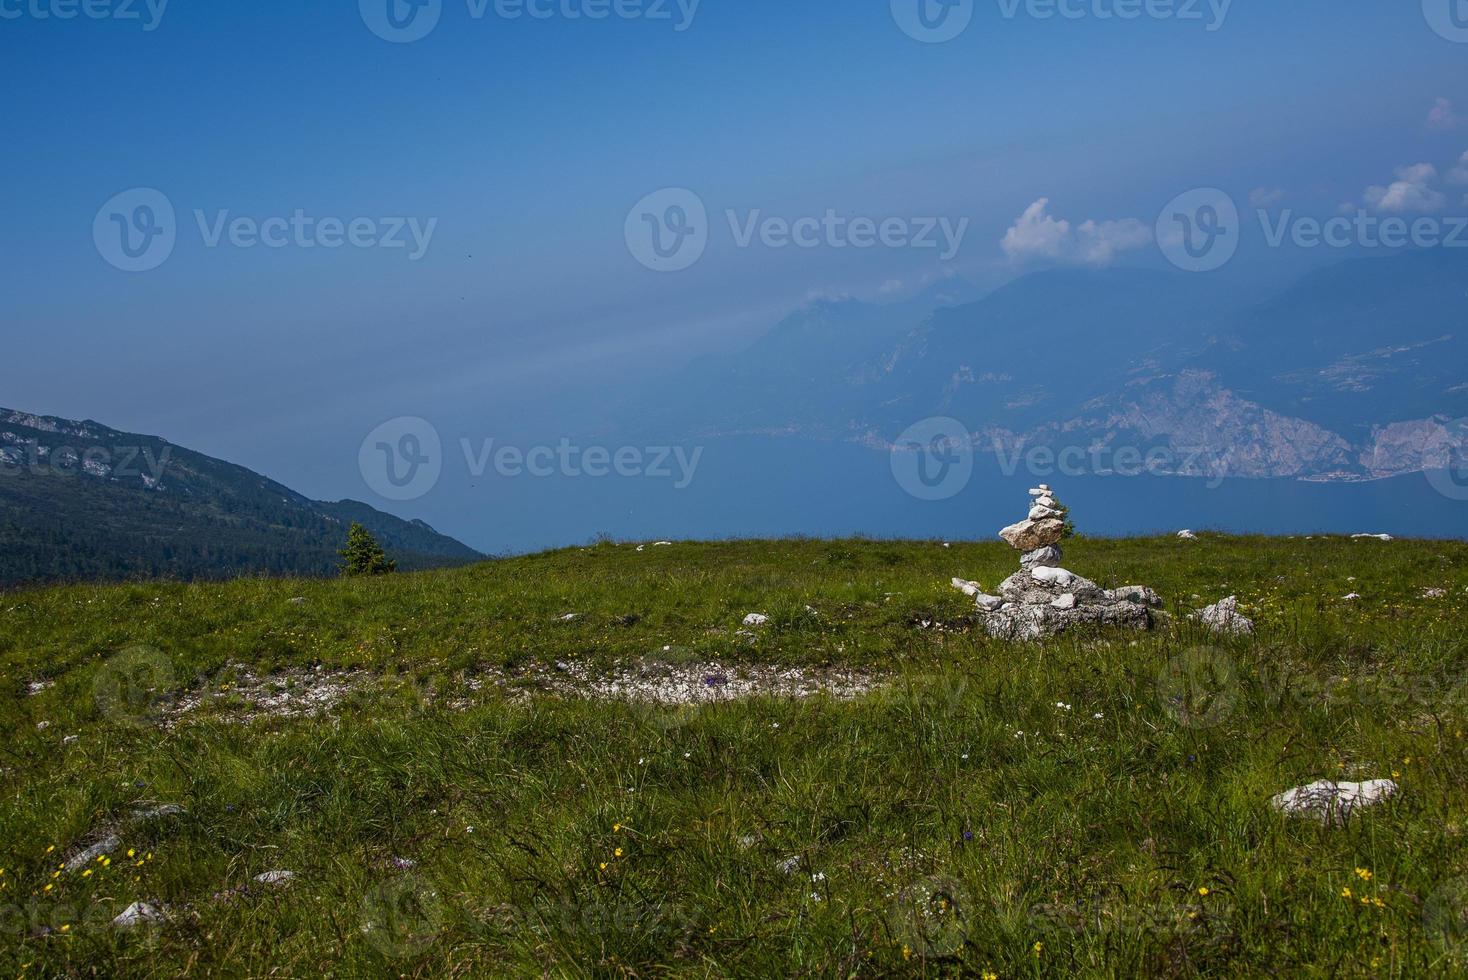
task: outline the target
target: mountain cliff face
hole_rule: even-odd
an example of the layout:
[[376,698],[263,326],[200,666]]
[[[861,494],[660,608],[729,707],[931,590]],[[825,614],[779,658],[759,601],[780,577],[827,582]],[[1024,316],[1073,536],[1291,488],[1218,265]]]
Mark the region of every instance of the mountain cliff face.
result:
[[[897,311],[855,302],[793,316],[782,328],[815,316],[821,343],[794,350],[762,342],[722,367],[700,364],[699,399],[677,407],[698,436],[752,432],[850,440],[886,447],[912,423],[931,416],[951,416],[968,426],[978,451],[1002,453],[1072,450],[1101,461],[1123,451],[1147,455],[1150,471],[1187,476],[1337,480],[1375,479],[1455,465],[1468,450],[1468,256],[1461,250],[1439,249],[1343,263],[1308,275],[1277,296],[1260,302],[1232,295],[1206,276],[1132,269],[1051,271],[1021,278],[979,301],[941,308],[918,320],[900,338],[889,331]],[[888,322],[890,344],[873,354],[869,323]],[[843,326],[860,342],[843,343]]]
[[404,521],[355,501],[317,502],[247,469],[173,445],[160,438],[121,432],[90,421],[80,422],[0,409],[0,584],[126,577],[221,578],[239,574],[320,575],[333,574],[350,522],[359,521],[373,533],[404,570],[471,562],[483,556],[423,523]]

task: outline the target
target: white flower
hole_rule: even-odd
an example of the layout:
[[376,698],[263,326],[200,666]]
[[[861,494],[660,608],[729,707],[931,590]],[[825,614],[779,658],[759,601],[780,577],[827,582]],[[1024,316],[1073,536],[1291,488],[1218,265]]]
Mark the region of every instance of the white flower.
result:
[[1093,719],[1100,720],[1104,718],[1104,714],[1101,712],[1097,712],[1093,714]]

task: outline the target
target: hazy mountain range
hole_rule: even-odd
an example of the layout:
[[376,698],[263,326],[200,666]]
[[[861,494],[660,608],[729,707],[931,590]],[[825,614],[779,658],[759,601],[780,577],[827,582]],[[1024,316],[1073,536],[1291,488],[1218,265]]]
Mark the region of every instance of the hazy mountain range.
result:
[[403,521],[357,501],[316,502],[245,468],[173,445],[156,437],[121,432],[92,421],[79,422],[0,408],[0,584],[81,579],[146,577],[213,578],[244,574],[327,575],[335,571],[350,522],[360,522],[374,534],[404,570],[464,563],[484,556],[419,521]]
[[1003,453],[1072,447],[1104,465],[1120,450],[1151,454],[1159,472],[1196,476],[1360,481],[1446,467],[1468,444],[1468,307],[1468,254],[1453,248],[1347,261],[1307,275],[1275,296],[1239,296],[1207,276],[1133,269],[1059,269],[1024,276],[982,298],[957,279],[899,305],[830,298],[807,304],[738,355],[702,359],[654,390],[627,400],[618,417],[626,427],[686,438],[757,434],[854,441],[885,449],[916,421],[940,415],[962,421],[978,451]]

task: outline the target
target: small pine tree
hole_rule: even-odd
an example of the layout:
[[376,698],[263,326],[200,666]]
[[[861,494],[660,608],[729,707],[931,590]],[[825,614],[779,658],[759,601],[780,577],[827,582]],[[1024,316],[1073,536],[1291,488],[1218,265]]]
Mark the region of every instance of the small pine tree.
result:
[[347,544],[340,554],[343,560],[341,572],[344,576],[379,575],[396,571],[396,562],[388,558],[380,545],[367,529],[354,521],[349,530]]

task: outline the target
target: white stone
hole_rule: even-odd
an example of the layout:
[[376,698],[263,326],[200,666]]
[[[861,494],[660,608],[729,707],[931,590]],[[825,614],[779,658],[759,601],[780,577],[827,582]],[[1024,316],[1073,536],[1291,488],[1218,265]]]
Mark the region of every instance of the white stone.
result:
[[1077,597],[1073,594],[1064,594],[1052,601],[1051,606],[1056,609],[1061,610],[1070,610],[1076,608],[1077,604]]
[[1353,592],[1343,597],[1343,601],[1356,601],[1362,598],[1360,594]]
[[1353,540],[1364,540],[1368,539],[1386,542],[1391,542],[1395,540],[1393,536],[1389,534],[1369,534],[1364,533],[1351,535]]
[[1028,513],[1028,519],[1032,521],[1036,521],[1049,518],[1055,518],[1060,519],[1064,517],[1064,513],[1051,507],[1037,503]]
[[1051,489],[1050,485],[1046,484],[1039,484],[1039,489],[1048,493]]
[[1271,799],[1271,806],[1276,810],[1287,815],[1309,817],[1333,824],[1343,823],[1357,810],[1377,804],[1396,795],[1400,789],[1394,781],[1387,779],[1378,779],[1365,782],[1338,782],[1330,780],[1321,780],[1280,793]]
[[265,872],[255,876],[254,881],[259,884],[276,886],[287,884],[296,878],[295,872],[287,870],[275,870]]
[[749,613],[743,620],[743,625],[749,627],[756,627],[766,625],[769,621],[769,617],[763,614],[757,613]]
[[1073,573],[1061,568],[1045,566],[1031,568],[1030,573],[1033,580],[1040,583],[1058,586],[1064,588],[1073,584],[1080,578]]
[[981,594],[976,597],[976,604],[979,609],[988,612],[996,611],[1004,606],[1004,600],[998,597]]
[[147,902],[134,902],[116,917],[112,921],[113,926],[122,929],[132,928],[138,926],[162,921],[164,917],[160,910]]
[[1033,488],[1028,491],[1029,496],[1036,498],[1046,496],[1046,491],[1038,488]]
[[574,613],[568,613],[559,617],[559,621],[566,622],[573,621],[578,618],[578,614]]
[[955,576],[951,581],[952,586],[956,589],[971,597],[978,596],[983,589],[979,583],[960,579]]
[[79,871],[99,858],[112,852],[120,846],[120,841],[117,836],[111,835],[75,855],[65,863],[65,870],[72,872]]
[[1056,499],[1046,494],[1033,502],[1034,505],[1048,508],[1054,510],[1060,510],[1060,505]]
[[1239,613],[1237,598],[1231,596],[1194,614],[1192,618],[1201,622],[1215,632],[1240,635],[1251,635],[1255,631],[1253,622]]
[[1196,533],[1191,530],[1184,529],[1178,532],[1177,537],[1183,540],[1197,540],[1198,537]]

